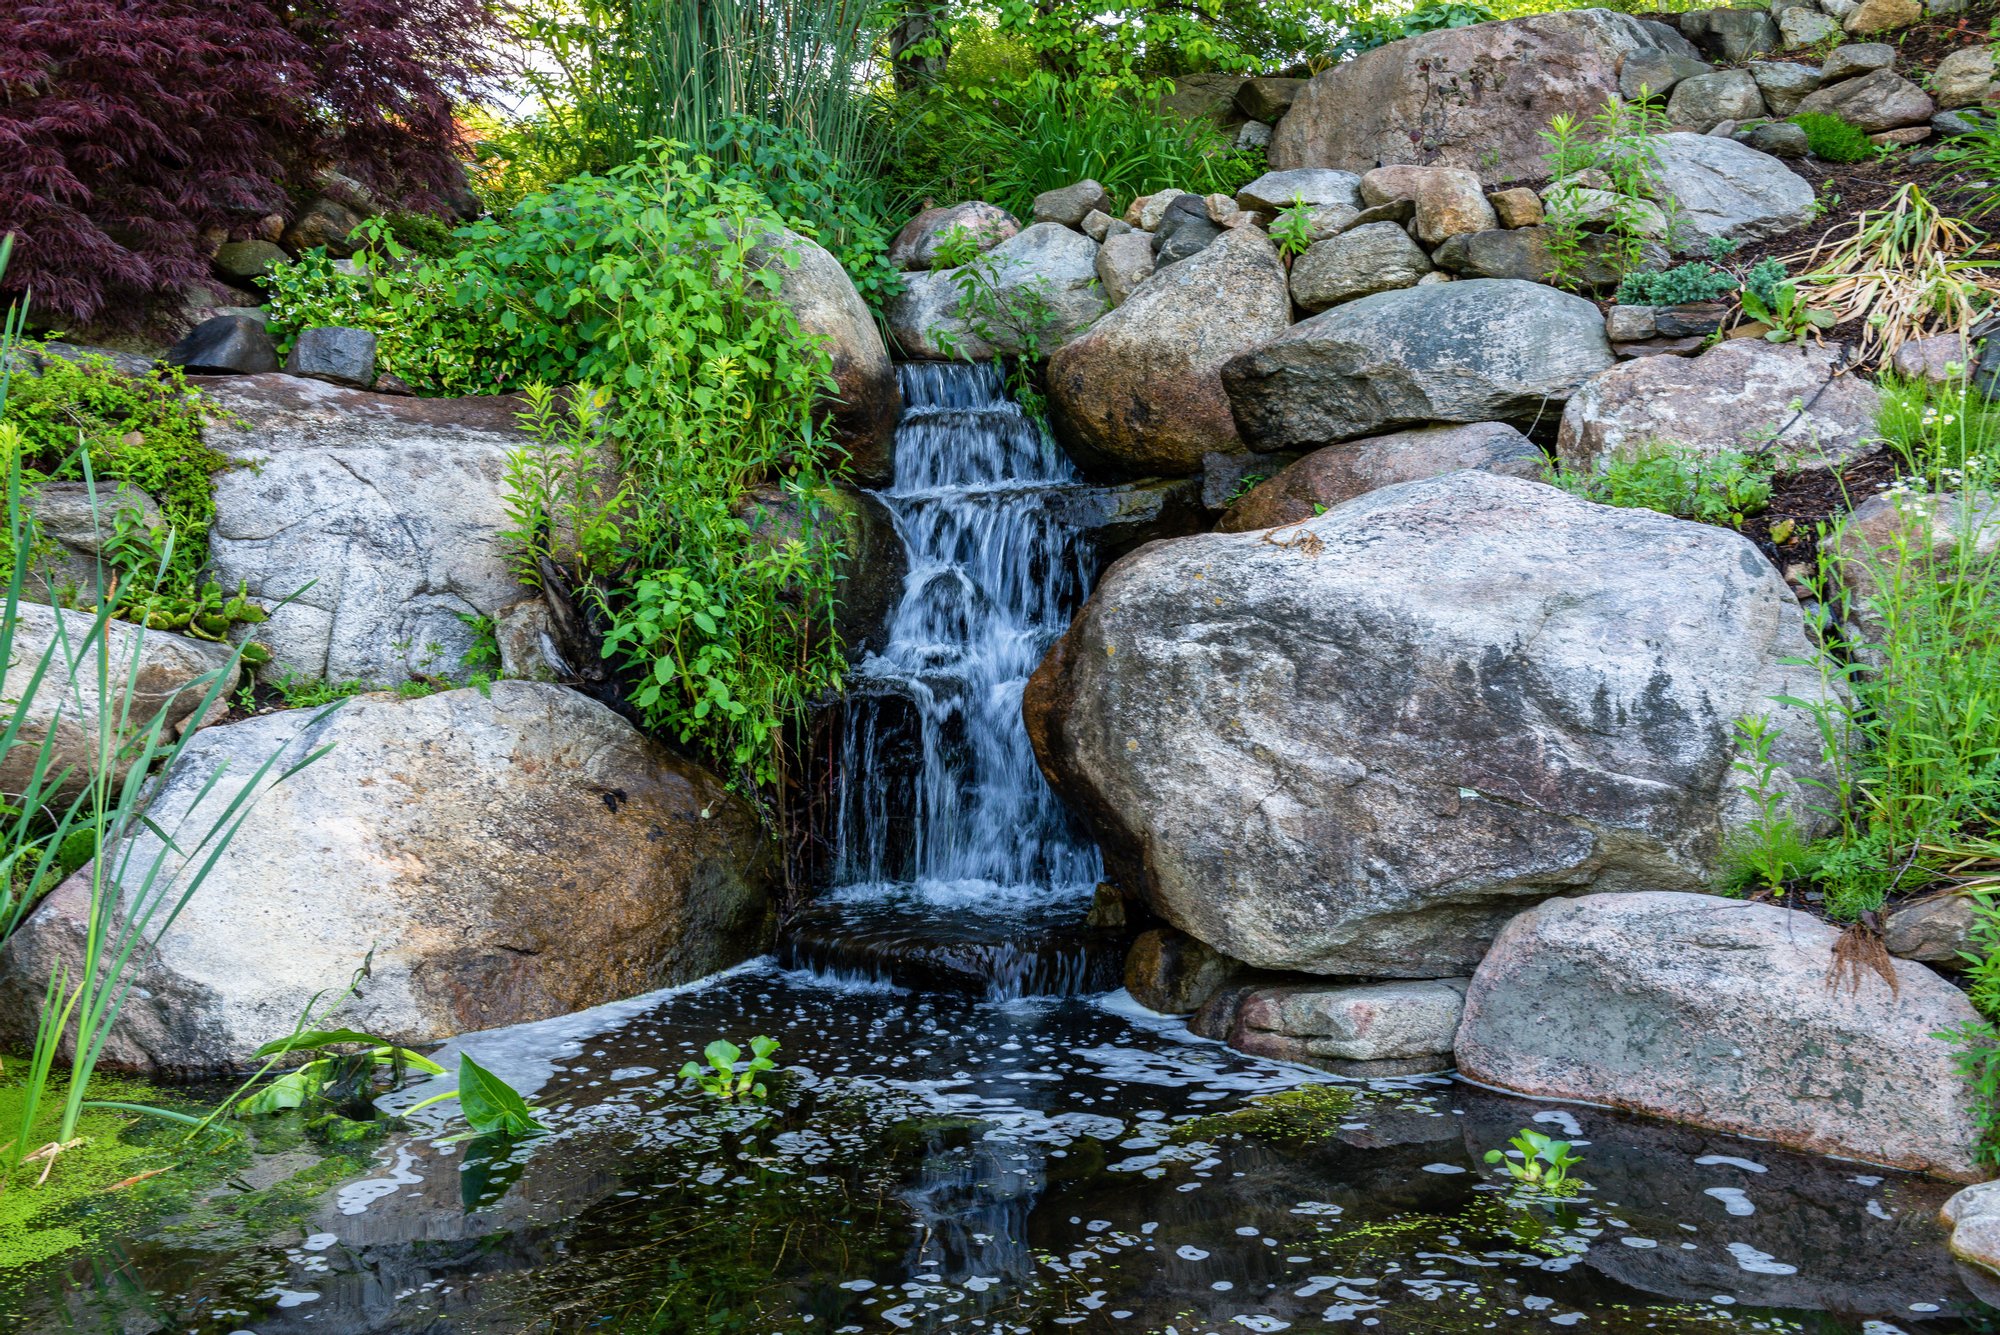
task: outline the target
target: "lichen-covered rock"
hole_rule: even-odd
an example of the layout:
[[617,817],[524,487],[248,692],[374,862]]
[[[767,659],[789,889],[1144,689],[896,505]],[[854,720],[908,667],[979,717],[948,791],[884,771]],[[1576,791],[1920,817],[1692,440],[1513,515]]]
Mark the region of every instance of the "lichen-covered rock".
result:
[[1186,475],[1200,471],[1204,453],[1242,448],[1220,373],[1223,363],[1278,336],[1289,327],[1291,311],[1285,272],[1267,235],[1252,226],[1228,231],[1197,254],[1146,279],[1121,305],[1051,357],[1046,380],[1057,433],[1082,463],[1126,475]]
[[1704,134],[1720,122],[1752,119],[1766,114],[1766,107],[1757,81],[1748,69],[1730,69],[1688,78],[1675,85],[1667,107],[1667,115],[1672,124]]
[[1741,535],[1640,510],[1603,507],[1521,478],[1466,470],[1369,492],[1285,531],[1211,534],[1143,548],[1116,564],[1031,680],[1022,706],[1042,772],[1096,834],[1117,883],[1142,890],[1165,921],[1251,966],[1368,977],[1450,976],[1465,972],[1514,910],[1554,893],[1704,884],[1752,809],[1741,789],[1735,721],[1749,711],[1772,717],[1789,810],[1810,830],[1821,825],[1799,783],[1826,776],[1812,717],[1773,699],[1828,700],[1796,602],[1779,574]]
[[[333,711],[291,710],[201,732],[189,745],[148,808],[162,830],[203,831],[273,755],[283,768],[326,746],[320,759],[263,791],[226,852],[131,977],[135,985],[104,1053],[108,1066],[184,1076],[245,1066],[258,1046],[290,1032],[311,997],[341,988],[372,950],[368,984],[327,1020],[409,1044],[575,1011],[714,972],[762,949],[769,929],[768,850],[754,814],[713,776],[644,737],[607,708],[561,686],[506,680],[411,701],[385,693],[354,698]],[[0,954],[0,1033],[20,1042],[57,960],[77,966],[91,889],[83,872],[48,895]],[[188,858],[163,850],[151,826],[134,836],[131,879],[164,858],[154,895],[175,895]]]
[[1326,240],[1315,242],[1293,264],[1290,275],[1292,299],[1305,311],[1318,312],[1347,301],[1378,292],[1413,286],[1423,275],[1432,271],[1432,261],[1399,224],[1384,222],[1354,227]]
[[1292,327],[1280,337],[1225,364],[1222,375],[1244,439],[1255,449],[1270,451],[1325,445],[1420,423],[1498,421],[1525,423],[1549,416],[1582,382],[1613,364],[1601,314],[1589,300],[1529,281],[1479,279],[1384,292],[1342,304]]
[[1220,532],[1239,532],[1298,522],[1352,498],[1383,487],[1465,469],[1476,469],[1538,480],[1546,469],[1546,455],[1516,429],[1503,423],[1487,423],[1419,428],[1327,447],[1305,456],[1254,488],[1226,514],[1217,527]]
[[1455,1048],[1460,1071],[1475,1080],[1535,1097],[1585,1101],[1769,1140],[1790,1148],[1857,1159],[1968,1182],[1981,1177],[1969,1093],[1944,1033],[1977,1018],[1963,994],[1920,964],[1894,963],[1895,984],[1865,965],[1844,966],[1833,949],[1842,931],[1806,913],[1716,896],[1658,891],[1549,900],[1509,922],[1473,976]]
[[1672,201],[1677,222],[1674,240],[1679,254],[1706,254],[1710,239],[1721,238],[1744,244],[1782,234],[1802,225],[1812,217],[1816,201],[1812,185],[1771,155],[1725,137],[1677,132],[1657,136],[1654,145],[1657,165],[1655,173],[1662,201]]
[[[1110,307],[1096,280],[1097,244],[1078,231],[1053,223],[1036,223],[992,247],[981,262],[990,268],[992,287],[1002,303],[1020,302],[1046,316],[1032,332],[1044,357],[1097,319]],[[985,336],[977,332],[964,316],[956,269],[934,269],[906,276],[906,291],[891,300],[886,315],[891,335],[904,354],[916,358],[982,360],[1024,353],[1028,348],[1027,332],[1006,321],[988,321]]]
[[307,677],[392,683],[457,666],[474,635],[461,617],[488,616],[528,595],[512,571],[502,535],[508,526],[507,458],[531,439],[516,420],[524,404],[514,396],[427,400],[376,395],[286,375],[223,377],[200,382],[207,396],[230,415],[206,428],[209,444],[242,465],[215,475],[216,518],[210,536],[211,572],[227,589],[243,584],[274,610],[253,636],[271,649],[276,669]]
[[[4,694],[10,718],[19,717],[19,730],[0,763],[0,795],[17,799],[31,782],[44,742],[54,738],[44,784],[68,773],[48,791],[59,805],[79,796],[98,774],[102,733],[112,734],[112,782],[122,782],[134,759],[128,748],[143,739],[157,717],[163,721],[160,746],[169,746],[213,689],[215,701],[224,700],[235,684],[236,674],[228,646],[108,619],[100,624],[92,614],[22,601],[11,618],[11,661],[4,665]],[[109,701],[98,689],[100,678],[112,684]],[[31,693],[29,687],[39,670],[42,676]]]
[[1589,381],[1571,397],[1563,412],[1556,450],[1566,466],[1576,470],[1602,469],[1615,457],[1628,457],[1645,447],[1668,443],[1707,456],[1726,450],[1768,449],[1788,464],[1811,467],[1840,466],[1866,451],[1872,437],[1879,400],[1874,388],[1857,375],[1843,374],[1838,349],[1734,338],[1694,358],[1646,358],[1623,364]]
[[1586,118],[1619,93],[1619,71],[1625,61],[1644,52],[1693,55],[1687,44],[1657,25],[1601,9],[1585,9],[1434,31],[1390,43],[1322,72],[1300,93],[1278,126],[1269,151],[1273,168],[1332,167],[1360,173],[1385,163],[1435,164],[1476,170],[1487,185],[1537,177],[1546,173],[1540,132],[1558,112]]
[[927,270],[933,267],[941,244],[956,231],[970,232],[977,240],[979,249],[987,251],[1021,231],[1018,221],[1005,210],[982,201],[970,201],[948,206],[925,209],[907,222],[890,243],[887,258],[892,265],[903,270]]
[[1871,134],[1926,123],[1937,109],[1932,99],[1916,84],[1886,68],[1861,76],[1824,86],[1799,101],[1794,113],[1830,113]]

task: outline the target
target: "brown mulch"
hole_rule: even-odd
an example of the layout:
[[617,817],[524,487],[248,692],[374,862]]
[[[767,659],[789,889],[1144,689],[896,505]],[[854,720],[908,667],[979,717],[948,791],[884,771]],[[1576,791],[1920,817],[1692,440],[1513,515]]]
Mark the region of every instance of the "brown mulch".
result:
[[[1834,518],[1882,491],[1897,475],[1890,452],[1879,449],[1838,471],[1816,468],[1783,473],[1774,480],[1771,502],[1763,512],[1746,518],[1741,530],[1788,578],[1816,571],[1821,534]],[[1772,542],[1772,530],[1788,523],[1792,526],[1783,544]]]

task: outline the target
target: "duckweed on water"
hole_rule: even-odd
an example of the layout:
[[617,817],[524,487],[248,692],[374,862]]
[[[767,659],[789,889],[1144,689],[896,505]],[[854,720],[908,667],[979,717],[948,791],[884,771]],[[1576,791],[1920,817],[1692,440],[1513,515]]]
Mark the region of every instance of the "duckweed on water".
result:
[[1356,1099],[1351,1089],[1327,1084],[1313,1084],[1252,1098],[1245,1107],[1228,1112],[1205,1115],[1176,1125],[1170,1134],[1169,1143],[1181,1145],[1227,1137],[1247,1137],[1290,1142],[1308,1142],[1332,1136],[1354,1111]]

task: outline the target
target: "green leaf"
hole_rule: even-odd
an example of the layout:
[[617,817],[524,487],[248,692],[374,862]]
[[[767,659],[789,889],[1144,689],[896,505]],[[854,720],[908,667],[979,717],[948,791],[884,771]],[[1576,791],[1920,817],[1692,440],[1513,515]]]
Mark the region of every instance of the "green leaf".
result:
[[461,1109],[469,1126],[480,1134],[499,1132],[510,1135],[523,1136],[547,1129],[517,1092],[498,1076],[480,1066],[469,1054],[460,1053],[458,1097]]

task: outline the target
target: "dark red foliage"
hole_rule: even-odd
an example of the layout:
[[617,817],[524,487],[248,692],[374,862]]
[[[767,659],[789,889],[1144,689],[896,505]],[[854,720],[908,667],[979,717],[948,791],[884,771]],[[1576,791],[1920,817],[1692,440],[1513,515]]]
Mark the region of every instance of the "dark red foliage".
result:
[[12,266],[0,283],[0,301],[32,289],[34,310],[41,320],[130,319],[208,273],[203,231],[220,228],[238,235],[257,218],[309,193],[315,173],[333,165],[402,207],[433,207],[460,176],[453,109],[487,72],[486,44],[496,30],[490,0],[0,0],[0,232],[17,234]]

